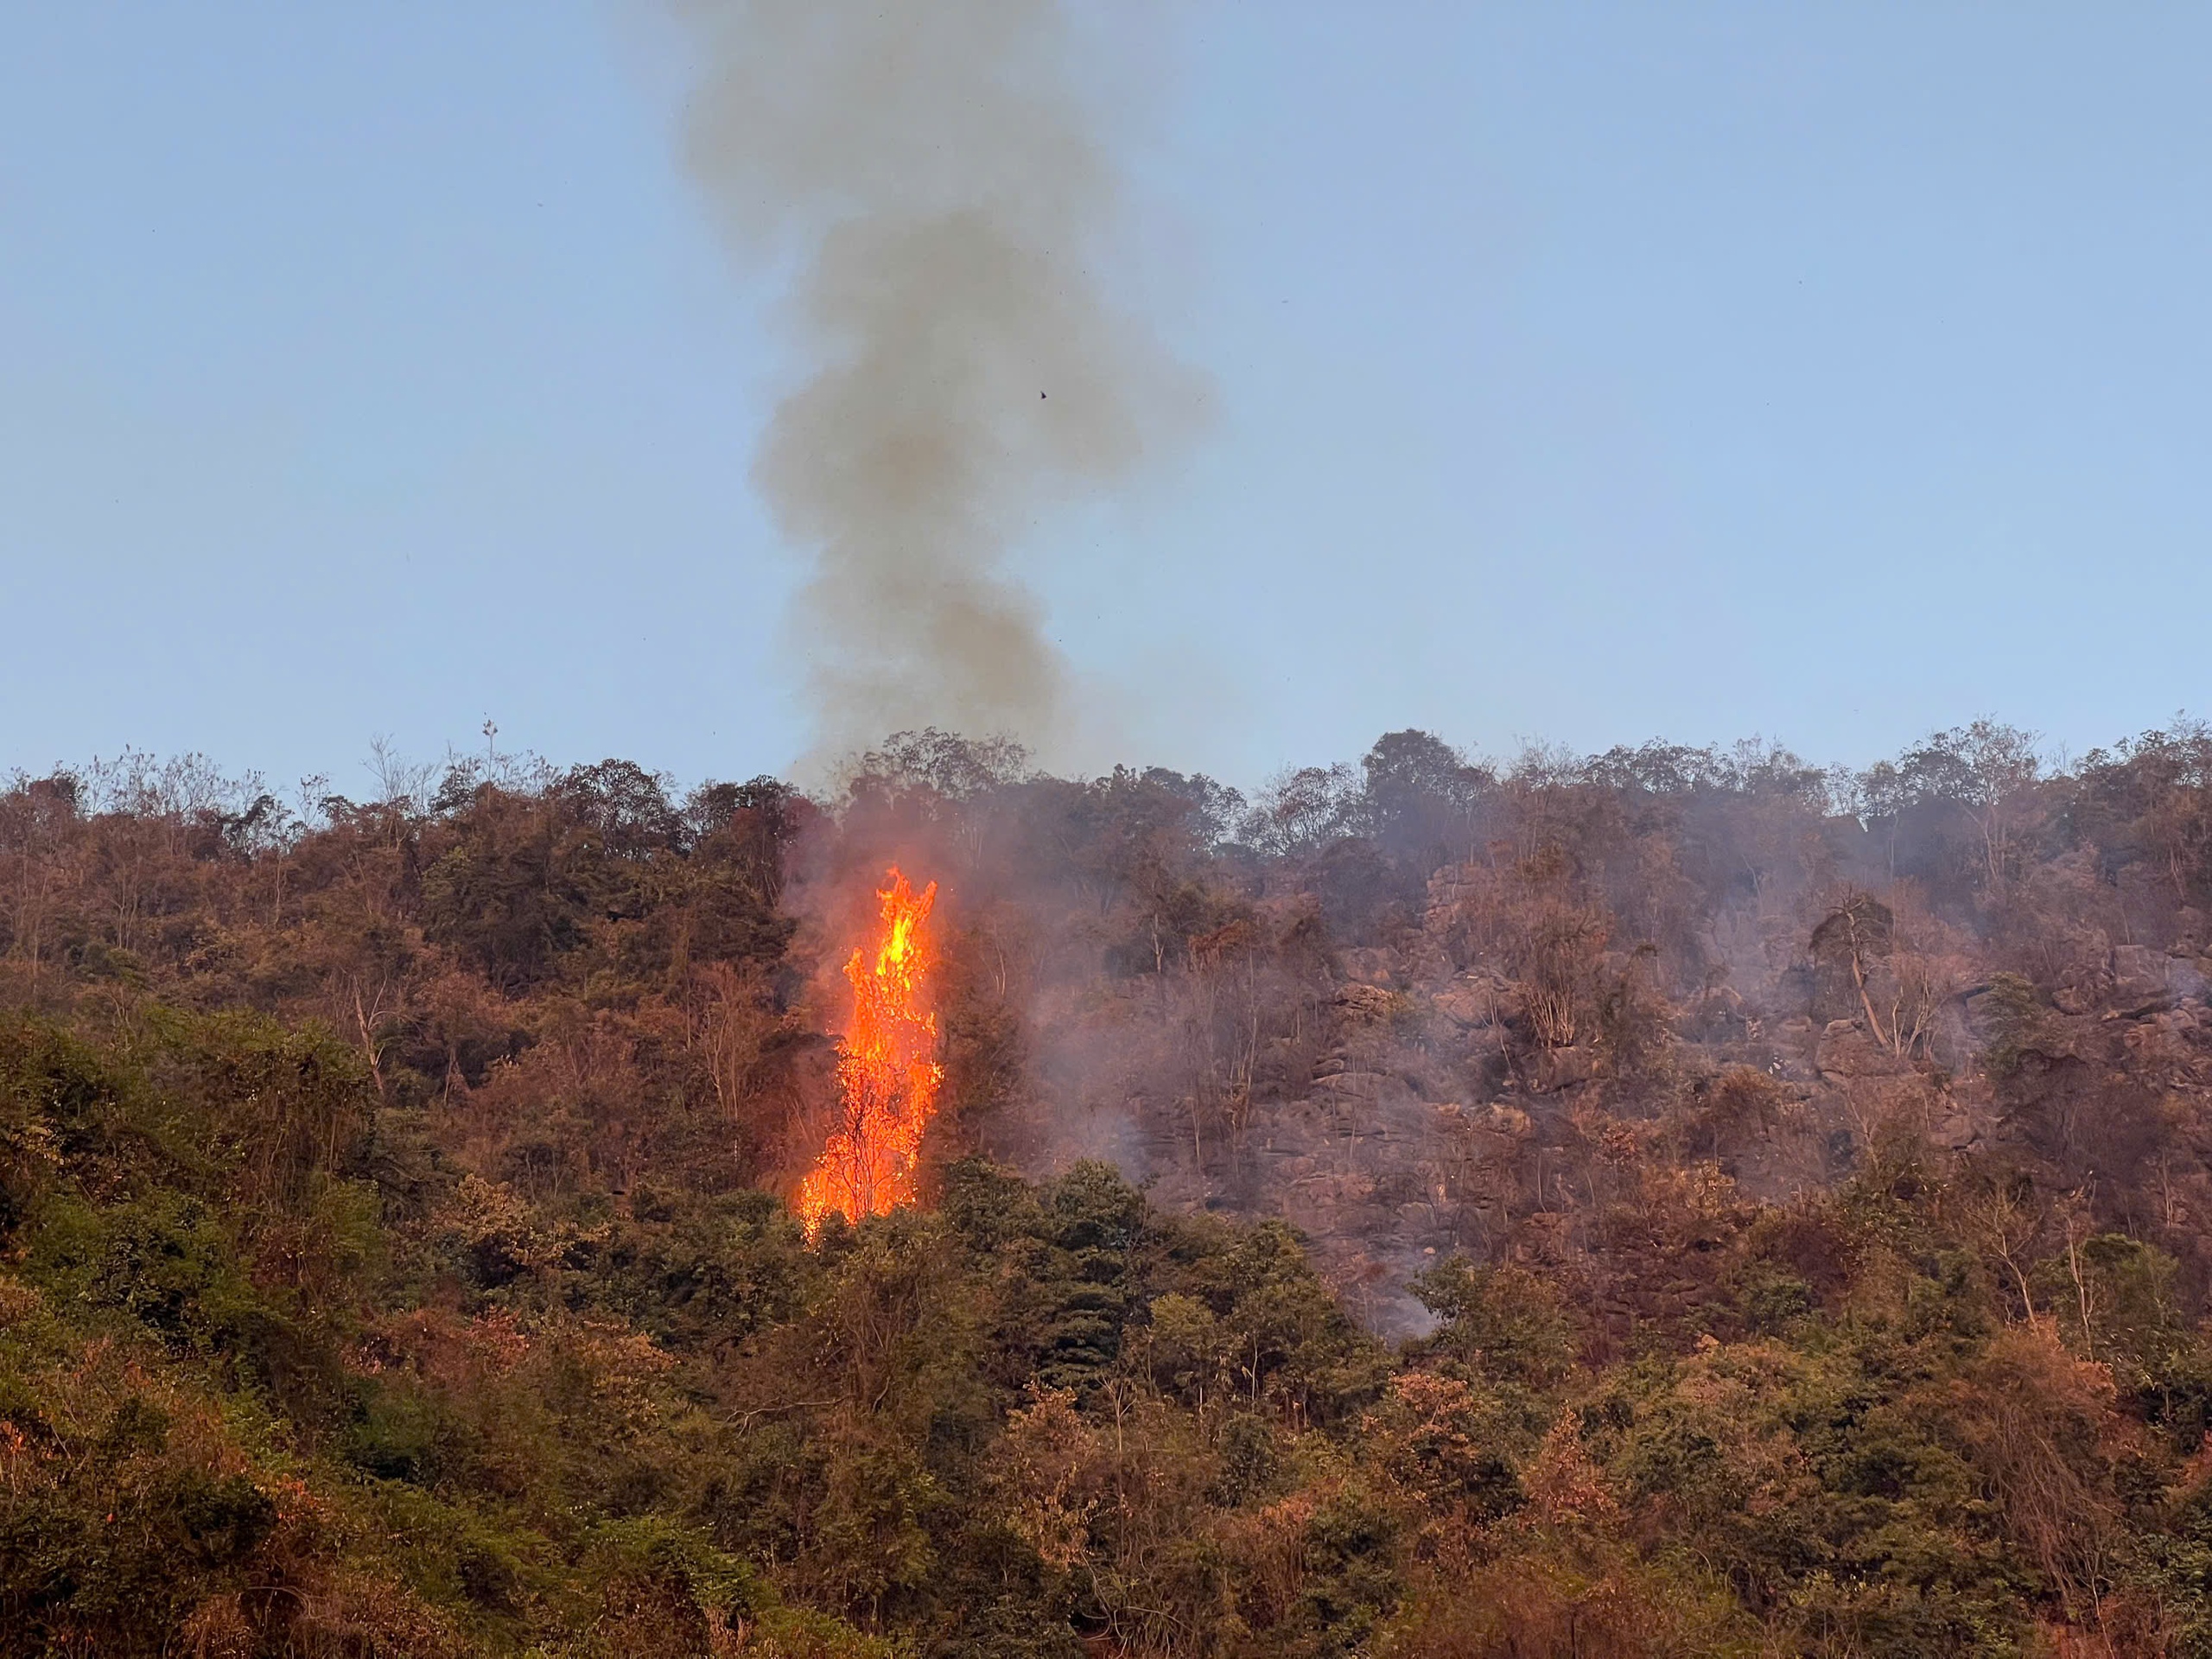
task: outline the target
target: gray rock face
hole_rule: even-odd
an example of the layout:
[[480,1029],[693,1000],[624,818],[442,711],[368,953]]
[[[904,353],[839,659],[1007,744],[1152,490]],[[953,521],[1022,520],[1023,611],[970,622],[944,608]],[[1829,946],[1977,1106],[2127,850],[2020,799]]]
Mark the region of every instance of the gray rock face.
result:
[[2106,998],[2116,1011],[2138,1014],[2166,1003],[2172,995],[2169,957],[2142,944],[2115,946],[2111,954],[2112,982]]
[[1490,988],[1478,982],[1460,981],[1434,994],[1432,1005],[1461,1029],[1471,1029],[1488,1024],[1499,1014],[1497,998]]

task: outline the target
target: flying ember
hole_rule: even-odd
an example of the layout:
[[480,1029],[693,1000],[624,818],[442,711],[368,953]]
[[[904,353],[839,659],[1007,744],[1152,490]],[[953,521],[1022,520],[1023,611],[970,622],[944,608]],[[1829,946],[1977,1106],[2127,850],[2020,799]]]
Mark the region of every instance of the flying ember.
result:
[[838,1075],[842,1116],[797,1195],[797,1206],[810,1238],[833,1210],[851,1222],[915,1201],[915,1173],[922,1136],[933,1114],[944,1071],[935,1059],[938,1024],[927,999],[927,978],[936,963],[935,942],[927,925],[938,889],[931,881],[918,895],[895,866],[887,872],[889,886],[879,891],[880,927],[872,949],[855,950],[844,969],[855,994],[851,1020],[839,1047]]

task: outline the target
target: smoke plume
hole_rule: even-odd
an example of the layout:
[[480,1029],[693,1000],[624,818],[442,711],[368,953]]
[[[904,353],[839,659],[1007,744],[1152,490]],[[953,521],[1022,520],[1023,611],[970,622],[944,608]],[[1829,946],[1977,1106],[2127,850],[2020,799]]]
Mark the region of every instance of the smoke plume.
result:
[[1047,756],[1063,749],[1077,720],[1067,663],[1043,631],[1039,602],[1009,567],[1011,556],[1043,508],[1126,477],[1185,397],[1183,374],[1102,295],[1091,263],[1114,216],[1115,188],[1096,112],[1081,96],[1068,17],[1054,0],[688,0],[707,64],[688,133],[690,162],[739,247],[749,256],[795,259],[795,316],[808,377],[779,407],[755,461],[754,477],[786,536],[816,558],[791,624],[815,699],[818,755],[836,755],[894,728],[925,726],[1021,735]]

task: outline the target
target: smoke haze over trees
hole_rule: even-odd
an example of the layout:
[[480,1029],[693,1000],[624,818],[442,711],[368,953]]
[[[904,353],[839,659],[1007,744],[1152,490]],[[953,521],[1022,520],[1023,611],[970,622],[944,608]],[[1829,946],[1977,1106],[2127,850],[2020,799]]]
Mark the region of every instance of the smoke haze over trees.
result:
[[[1770,744],[1475,759],[1414,730],[1255,794],[1159,768],[1056,778],[1010,744],[908,733],[869,751],[834,799],[765,779],[689,790],[620,760],[563,770],[495,753],[429,768],[381,753],[378,799],[285,798],[190,758],[16,778],[0,815],[0,1651],[1185,1655],[2196,1654],[2212,1651],[2212,1343],[2202,1325],[2212,1279],[2212,735],[2184,721],[2053,770],[2021,733],[1980,721],[1856,775],[1821,772]],[[839,956],[889,857],[940,882],[944,1108],[926,1144],[924,1205],[805,1242],[784,1202],[830,1121]]]

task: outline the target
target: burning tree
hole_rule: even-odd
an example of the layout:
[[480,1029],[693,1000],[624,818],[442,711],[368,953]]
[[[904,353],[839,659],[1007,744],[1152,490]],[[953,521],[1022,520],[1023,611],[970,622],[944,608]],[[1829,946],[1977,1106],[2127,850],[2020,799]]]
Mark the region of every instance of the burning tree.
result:
[[938,1026],[927,999],[927,980],[938,960],[929,919],[938,890],[933,881],[918,894],[895,866],[887,872],[888,887],[879,891],[880,929],[872,950],[856,948],[844,967],[854,993],[853,1017],[840,1046],[837,1070],[842,1116],[816,1165],[800,1185],[796,1205],[810,1237],[832,1210],[853,1222],[913,1202],[920,1141],[933,1115],[944,1072],[936,1058]]

